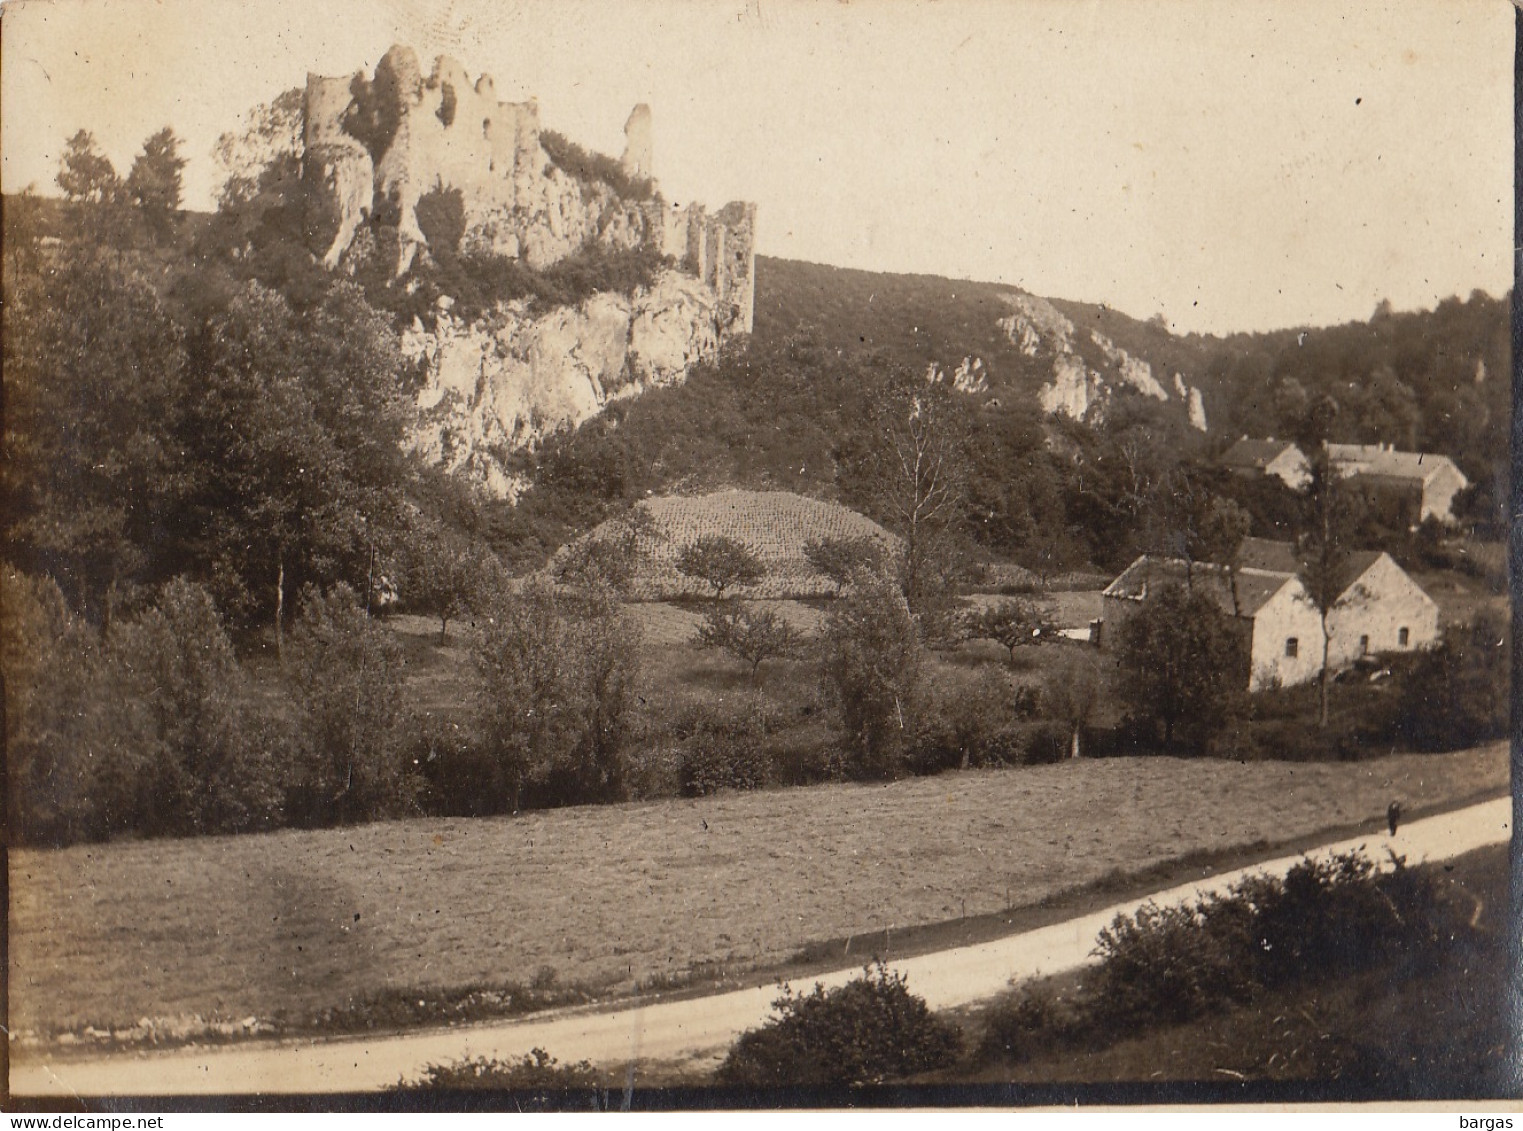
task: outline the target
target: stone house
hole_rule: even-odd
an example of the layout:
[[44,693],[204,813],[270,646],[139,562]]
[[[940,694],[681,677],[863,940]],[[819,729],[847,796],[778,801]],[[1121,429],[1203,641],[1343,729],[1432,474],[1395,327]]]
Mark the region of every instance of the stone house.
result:
[[[1248,691],[1301,684],[1316,679],[1321,669],[1323,640],[1320,614],[1294,569],[1294,555],[1288,543],[1246,539],[1235,571],[1220,565],[1144,555],[1127,568],[1102,594],[1101,647],[1113,645],[1116,629],[1146,601],[1149,595],[1170,582],[1205,590],[1239,626],[1244,644]],[[1438,639],[1437,605],[1386,553],[1366,550],[1350,557],[1338,601],[1329,616],[1329,668],[1340,671],[1367,656],[1411,651],[1432,646]]]
[[1454,523],[1452,505],[1455,495],[1469,485],[1469,481],[1449,457],[1427,453],[1398,451],[1386,444],[1365,445],[1328,443],[1328,455],[1331,463],[1348,482],[1365,493],[1376,507],[1397,516],[1408,525],[1414,526],[1431,517],[1446,523]]
[[1270,438],[1256,439],[1244,436],[1221,456],[1221,464],[1235,475],[1249,478],[1276,477],[1293,490],[1302,490],[1309,484],[1311,476],[1310,464],[1303,452],[1292,442]]

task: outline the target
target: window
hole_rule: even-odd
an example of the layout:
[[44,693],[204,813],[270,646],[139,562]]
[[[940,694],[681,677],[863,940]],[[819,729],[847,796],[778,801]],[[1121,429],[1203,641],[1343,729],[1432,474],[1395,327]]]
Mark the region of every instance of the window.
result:
[[1298,638],[1286,638],[1285,647],[1285,656],[1288,658],[1295,658],[1298,656],[1299,644]]
[[1368,635],[1362,635],[1360,638],[1360,655],[1367,655],[1369,652],[1369,645],[1370,639]]
[[1408,627],[1400,627],[1398,633],[1398,645],[1401,647],[1409,647],[1409,631]]

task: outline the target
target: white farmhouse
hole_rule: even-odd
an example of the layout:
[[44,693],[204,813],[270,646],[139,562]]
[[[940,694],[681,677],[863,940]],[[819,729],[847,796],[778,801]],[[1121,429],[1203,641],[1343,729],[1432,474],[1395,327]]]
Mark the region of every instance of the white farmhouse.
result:
[[[1119,627],[1153,594],[1170,583],[1207,593],[1238,624],[1244,644],[1248,687],[1251,692],[1314,681],[1321,671],[1323,643],[1321,616],[1293,567],[1294,555],[1288,543],[1247,539],[1236,568],[1144,555],[1120,574],[1102,594],[1101,646],[1113,646]],[[1328,617],[1328,661],[1330,670],[1342,670],[1364,657],[1431,647],[1438,639],[1437,605],[1385,552],[1366,551],[1353,555],[1347,565],[1339,599]]]

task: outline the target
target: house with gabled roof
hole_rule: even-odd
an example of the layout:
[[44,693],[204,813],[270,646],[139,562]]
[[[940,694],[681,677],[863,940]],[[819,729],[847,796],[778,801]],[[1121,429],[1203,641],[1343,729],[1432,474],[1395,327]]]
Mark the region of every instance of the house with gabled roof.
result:
[[1245,677],[1250,691],[1305,682],[1315,677],[1321,664],[1321,622],[1301,581],[1292,574],[1249,568],[1230,570],[1220,565],[1143,554],[1102,592],[1101,647],[1112,646],[1123,623],[1141,609],[1149,598],[1170,584],[1208,594],[1222,611],[1236,623],[1242,640]]
[[1468,479],[1449,457],[1430,453],[1397,451],[1388,444],[1366,445],[1328,443],[1327,448],[1330,463],[1349,483],[1405,515],[1414,526],[1431,517],[1448,524],[1455,521],[1452,506],[1455,495],[1469,485]]
[[1271,438],[1257,439],[1244,436],[1223,454],[1220,461],[1223,466],[1234,474],[1247,478],[1277,477],[1293,490],[1302,490],[1309,484],[1311,477],[1310,464],[1305,455],[1293,442]]
[[[1294,549],[1289,543],[1245,538],[1235,567],[1148,555],[1138,558],[1102,594],[1101,646],[1110,646],[1120,625],[1166,584],[1174,584],[1205,592],[1238,625],[1244,644],[1249,691],[1306,683],[1318,677],[1322,664],[1322,622],[1314,601],[1298,576]],[[1437,605],[1387,553],[1361,550],[1346,561],[1339,587],[1340,595],[1328,618],[1328,666],[1339,671],[1367,656],[1410,651],[1432,646],[1438,640]]]

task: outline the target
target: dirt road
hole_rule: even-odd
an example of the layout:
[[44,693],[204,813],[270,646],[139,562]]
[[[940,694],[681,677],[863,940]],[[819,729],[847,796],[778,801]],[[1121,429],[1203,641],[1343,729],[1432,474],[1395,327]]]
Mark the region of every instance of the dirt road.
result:
[[[476,1056],[517,1057],[538,1045],[566,1063],[583,1059],[607,1065],[642,1061],[716,1063],[738,1034],[766,1019],[777,988],[770,985],[667,1003],[655,999],[613,1010],[586,1009],[506,1023],[404,1034],[378,1039],[304,1040],[125,1054],[93,1059],[16,1056],[11,1064],[11,1089],[16,1095],[110,1095],[298,1093],[374,1090],[418,1076],[425,1066]],[[1014,980],[1060,972],[1087,963],[1098,931],[1120,913],[1132,911],[1141,900],[1130,900],[1078,918],[986,943],[893,962],[907,976],[909,988],[939,1010],[998,995]],[[1316,855],[1362,848],[1375,860],[1384,860],[1388,848],[1414,863],[1448,858],[1510,838],[1513,813],[1510,797],[1402,825],[1394,837],[1381,833],[1324,845]],[[1204,890],[1220,889],[1251,872],[1282,873],[1302,857],[1293,855],[1153,894],[1158,903],[1178,902]],[[857,966],[814,978],[829,987],[843,983],[859,972]]]

